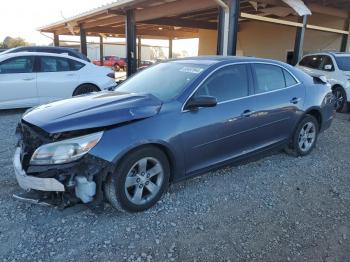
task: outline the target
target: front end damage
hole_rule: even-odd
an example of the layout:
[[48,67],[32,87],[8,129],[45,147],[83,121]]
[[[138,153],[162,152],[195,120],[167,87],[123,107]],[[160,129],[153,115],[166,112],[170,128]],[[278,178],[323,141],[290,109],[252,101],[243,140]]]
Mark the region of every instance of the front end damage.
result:
[[51,135],[40,129],[22,120],[18,126],[16,132],[18,138],[18,142],[13,161],[16,178],[20,187],[26,191],[26,193],[13,195],[18,199],[25,200],[34,203],[58,206],[62,208],[68,207],[80,202],[96,207],[103,207],[103,182],[113,167],[111,163],[107,161],[94,156],[88,153],[78,160],[70,163],[49,165],[31,165],[30,160],[36,149],[43,145],[76,136],[77,132]]

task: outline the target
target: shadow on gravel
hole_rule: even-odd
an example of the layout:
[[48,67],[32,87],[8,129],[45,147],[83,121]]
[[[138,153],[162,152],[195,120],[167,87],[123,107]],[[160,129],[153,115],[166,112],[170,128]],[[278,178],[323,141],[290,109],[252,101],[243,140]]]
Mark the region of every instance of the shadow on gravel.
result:
[[0,110],[0,117],[3,116],[8,116],[20,114],[22,114],[28,109],[7,109],[3,110]]
[[[270,149],[264,152],[260,152],[260,153],[243,159],[239,159],[234,161],[233,162],[223,166],[217,167],[205,173],[200,174],[192,177],[170,185],[168,192],[174,193],[188,190],[188,186],[189,186],[193,183],[197,184],[199,181],[197,180],[203,179],[203,183],[206,178],[226,175],[226,172],[217,172],[215,171],[226,170],[239,167],[239,166],[243,166],[255,162],[257,162],[263,159],[271,156],[280,154],[284,154],[288,156],[281,148]],[[183,187],[180,185],[186,185]],[[293,158],[295,157],[289,156]]]

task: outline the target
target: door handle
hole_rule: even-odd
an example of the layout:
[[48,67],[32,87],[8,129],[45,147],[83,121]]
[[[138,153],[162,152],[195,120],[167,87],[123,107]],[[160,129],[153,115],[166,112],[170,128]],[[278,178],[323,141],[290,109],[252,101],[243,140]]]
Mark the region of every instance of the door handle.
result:
[[295,104],[296,104],[302,99],[295,97],[291,99],[290,102],[290,103]]
[[21,80],[28,81],[36,79],[33,77],[27,77],[29,78],[24,78]]
[[250,117],[253,113],[254,115],[255,111],[247,110],[246,110],[240,115],[243,117]]
[[75,74],[73,73],[69,74],[66,75],[68,76],[75,76]]

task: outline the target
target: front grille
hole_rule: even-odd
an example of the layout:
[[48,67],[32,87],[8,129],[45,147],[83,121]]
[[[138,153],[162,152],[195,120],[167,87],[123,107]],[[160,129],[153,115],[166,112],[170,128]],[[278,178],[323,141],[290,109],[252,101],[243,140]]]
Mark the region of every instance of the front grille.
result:
[[48,143],[49,141],[48,133],[47,133],[41,129],[33,125],[22,120],[19,126],[20,137],[20,141],[19,141],[21,148],[21,158],[22,166],[25,171],[27,171],[29,164],[31,158],[36,149],[42,145]]

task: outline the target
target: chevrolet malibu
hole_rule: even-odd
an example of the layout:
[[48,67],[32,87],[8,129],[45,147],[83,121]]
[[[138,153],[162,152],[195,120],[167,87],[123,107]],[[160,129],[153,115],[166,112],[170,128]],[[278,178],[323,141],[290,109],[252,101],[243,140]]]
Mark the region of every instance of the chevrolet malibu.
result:
[[114,91],[90,94],[39,106],[26,112],[17,127],[18,143],[14,158],[15,175],[22,189],[38,192],[48,198],[57,198],[61,205],[66,206],[79,201],[99,206],[106,200],[114,207],[120,210],[134,212],[146,210],[158,201],[170,183],[192,177],[241,159],[273,149],[282,148],[296,156],[305,156],[314,149],[319,133],[330,127],[334,114],[334,100],[329,83],[321,81],[323,77],[312,77],[295,68],[280,62],[253,58],[215,57],[198,57],[171,61],[157,64],[135,75],[123,83]]

